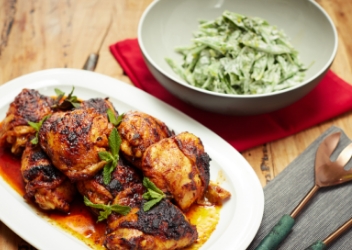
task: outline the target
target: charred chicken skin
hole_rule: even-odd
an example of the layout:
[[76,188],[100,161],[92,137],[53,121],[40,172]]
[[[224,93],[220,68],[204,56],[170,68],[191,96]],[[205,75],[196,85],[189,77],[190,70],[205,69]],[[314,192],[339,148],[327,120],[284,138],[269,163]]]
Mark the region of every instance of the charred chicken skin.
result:
[[55,166],[68,177],[73,182],[92,178],[97,172],[103,168],[106,162],[99,158],[98,152],[107,150],[109,146],[108,141],[108,137],[113,127],[108,121],[107,115],[100,114],[93,109],[89,108],[87,109],[76,109],[71,111],[61,112],[56,112],[47,119],[42,125],[39,132],[39,141],[42,148],[52,161]]
[[48,115],[52,113],[51,106],[53,103],[53,99],[42,95],[38,91],[31,89],[23,89],[15,98],[13,102],[11,103],[8,111],[0,129],[0,147],[11,146],[11,152],[18,155],[22,153],[24,147],[25,147],[29,137],[36,133],[35,129],[28,125],[28,121],[33,122],[38,122]]
[[179,208],[174,205],[169,201],[164,199],[149,211],[144,211],[142,207],[145,201],[142,196],[146,191],[145,187],[142,184],[142,176],[137,169],[131,167],[124,161],[120,160],[119,164],[113,173],[112,180],[109,185],[114,198],[112,203],[131,207],[132,209],[128,215],[124,216],[114,213],[109,216],[107,234],[105,241],[105,245],[109,250],[126,249],[154,250],[169,249],[177,249],[182,248],[191,244],[197,239],[198,235],[195,227],[190,224]]
[[76,188],[68,179],[68,178],[55,168],[47,156],[39,146],[28,143],[22,155],[21,164],[21,172],[26,185],[25,186],[25,190],[26,192],[25,197],[28,201],[32,199],[44,210],[59,210],[63,212],[69,212],[70,204],[74,198],[76,193]]
[[142,112],[136,111],[131,111],[124,114],[122,121],[118,127],[118,131],[122,139],[120,150],[122,152],[126,159],[130,161],[134,166],[140,167],[141,163],[141,159],[146,149],[151,145],[163,139],[174,135],[173,131],[170,131],[166,124],[155,118],[149,115]]
[[[230,194],[225,190],[221,190],[215,185],[210,184],[209,156],[205,151],[201,139],[188,132],[184,132],[177,135],[159,120],[143,112],[131,111],[124,114],[121,122],[117,127],[121,140],[119,161],[111,176],[110,184],[104,184],[102,171],[107,162],[100,159],[99,152],[111,150],[108,139],[114,126],[110,121],[106,111],[112,110],[117,117],[118,113],[108,98],[95,98],[79,102],[80,106],[72,105],[67,110],[58,105],[53,109],[53,99],[40,95],[37,91],[24,89],[11,104],[6,117],[0,127],[0,146],[11,145],[13,154],[20,154],[24,148],[21,161],[21,171],[25,183],[26,199],[34,200],[44,210],[55,209],[68,212],[70,203],[74,198],[76,190],[95,204],[111,205],[116,204],[128,206],[132,209],[126,216],[113,212],[107,218],[107,228],[104,244],[107,249],[139,249],[143,250],[180,249],[193,244],[198,238],[196,227],[190,224],[184,213],[196,202],[202,203],[206,194],[208,200],[218,204],[229,198]],[[142,195],[147,191],[142,182],[143,176],[148,178],[167,195],[149,210],[145,211],[143,205],[147,202]],[[28,125],[28,121],[38,122],[48,116],[39,129],[39,145],[32,145],[29,141],[37,131]],[[91,210],[98,214],[98,207]]]
[[151,180],[159,188],[165,193],[171,195],[179,207],[184,211],[188,210],[192,204],[199,200],[203,199],[204,195],[209,183],[210,178],[209,165],[210,159],[208,155],[204,150],[203,144],[199,138],[188,132],[184,132],[174,136],[157,142],[148,147],[143,156],[141,167],[143,174]]
[[168,200],[164,199],[150,210],[146,212],[140,207],[133,208],[129,214],[124,216],[113,214],[108,218],[108,233],[106,237],[105,244],[108,249],[115,250],[119,249],[148,250],[157,250],[180,249],[190,245],[197,240],[198,234],[195,226],[191,225],[179,208],[174,205]]
[[92,203],[97,204],[107,204],[112,203],[114,199],[118,199],[120,203],[125,203],[124,200],[127,199],[130,206],[139,206],[142,200],[142,196],[140,195],[144,190],[141,180],[141,174],[137,172],[135,168],[131,166],[124,160],[120,157],[118,164],[112,174],[111,180],[109,184],[105,185],[103,181],[103,176],[101,171],[91,179],[77,182],[77,186],[78,190],[82,195],[87,197]]
[[80,108],[87,109],[93,108],[91,109],[93,109],[100,114],[107,114],[107,110],[109,109],[112,111],[114,111],[116,116],[118,115],[118,113],[111,102],[110,102],[108,98],[93,98],[89,99],[80,103]]

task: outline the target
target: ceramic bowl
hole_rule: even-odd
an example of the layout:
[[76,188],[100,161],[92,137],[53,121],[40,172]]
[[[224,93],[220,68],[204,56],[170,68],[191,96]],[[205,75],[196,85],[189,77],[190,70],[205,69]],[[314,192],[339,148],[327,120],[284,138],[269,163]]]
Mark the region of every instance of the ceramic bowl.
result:
[[[147,66],[156,79],[170,92],[185,102],[202,109],[218,113],[230,115],[253,115],[267,113],[281,109],[295,102],[307,94],[319,83],[330,67],[335,57],[338,43],[337,31],[331,19],[321,6],[312,0],[185,0],[156,0],[147,7],[139,22],[138,33],[138,41]],[[276,26],[285,32],[294,48],[298,51],[301,61],[306,65],[312,64],[306,72],[303,82],[290,88],[267,94],[242,95],[226,94],[217,93],[191,86],[176,74],[167,63],[165,58],[182,58],[175,50],[177,46],[190,45],[193,34],[198,28],[199,20],[213,20],[221,15],[226,10],[253,17],[259,17],[268,21],[270,25]]]

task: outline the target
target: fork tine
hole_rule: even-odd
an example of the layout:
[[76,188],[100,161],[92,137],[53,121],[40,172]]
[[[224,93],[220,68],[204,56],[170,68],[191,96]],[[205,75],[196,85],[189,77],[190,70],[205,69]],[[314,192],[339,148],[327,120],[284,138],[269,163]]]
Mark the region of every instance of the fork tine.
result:
[[343,149],[339,155],[336,161],[335,162],[339,165],[343,167],[349,162],[352,156],[352,143],[351,143]]
[[333,133],[324,138],[324,139],[319,146],[317,150],[316,155],[315,165],[317,166],[321,165],[325,163],[331,162],[330,159],[331,154],[333,153],[337,146],[339,142],[341,134],[341,132],[336,132],[334,133]]

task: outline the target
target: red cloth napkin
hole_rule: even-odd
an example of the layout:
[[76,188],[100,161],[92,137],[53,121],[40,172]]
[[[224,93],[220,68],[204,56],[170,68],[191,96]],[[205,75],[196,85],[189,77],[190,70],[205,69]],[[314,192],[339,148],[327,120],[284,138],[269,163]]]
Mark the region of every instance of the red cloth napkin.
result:
[[217,114],[201,110],[185,103],[170,93],[158,83],[148,69],[145,63],[140,50],[137,39],[126,39],[110,46],[111,52],[135,86],[143,90],[176,108],[198,121],[219,135],[239,151],[243,151],[250,148],[291,135],[334,117],[352,109],[352,86],[341,79],[331,71],[329,71],[318,86],[307,95],[295,103],[278,111],[267,114],[251,116],[230,116]]

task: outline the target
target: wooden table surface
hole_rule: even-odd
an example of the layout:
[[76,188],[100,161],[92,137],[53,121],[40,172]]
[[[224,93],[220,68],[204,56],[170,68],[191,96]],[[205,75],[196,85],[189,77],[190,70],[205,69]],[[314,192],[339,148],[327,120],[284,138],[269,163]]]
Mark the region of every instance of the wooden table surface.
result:
[[[74,68],[81,69],[90,53],[98,51],[100,58],[95,71],[113,77],[129,84],[131,83],[109,51],[109,45],[124,39],[137,37],[137,26],[142,13],[153,0],[68,0],[64,1],[56,0],[0,0],[0,85],[22,75],[40,70],[52,68]],[[286,138],[253,148],[242,153],[257,174],[263,186],[271,180],[281,171],[324,131],[332,125],[340,126],[347,134],[352,139],[352,111],[340,116]],[[339,45],[336,58],[331,69],[340,77],[352,84],[352,41],[350,37],[352,24],[352,0],[318,0],[317,2],[325,9],[333,20],[337,28],[339,36]],[[0,221],[0,250],[23,250],[36,249],[19,237]]]

